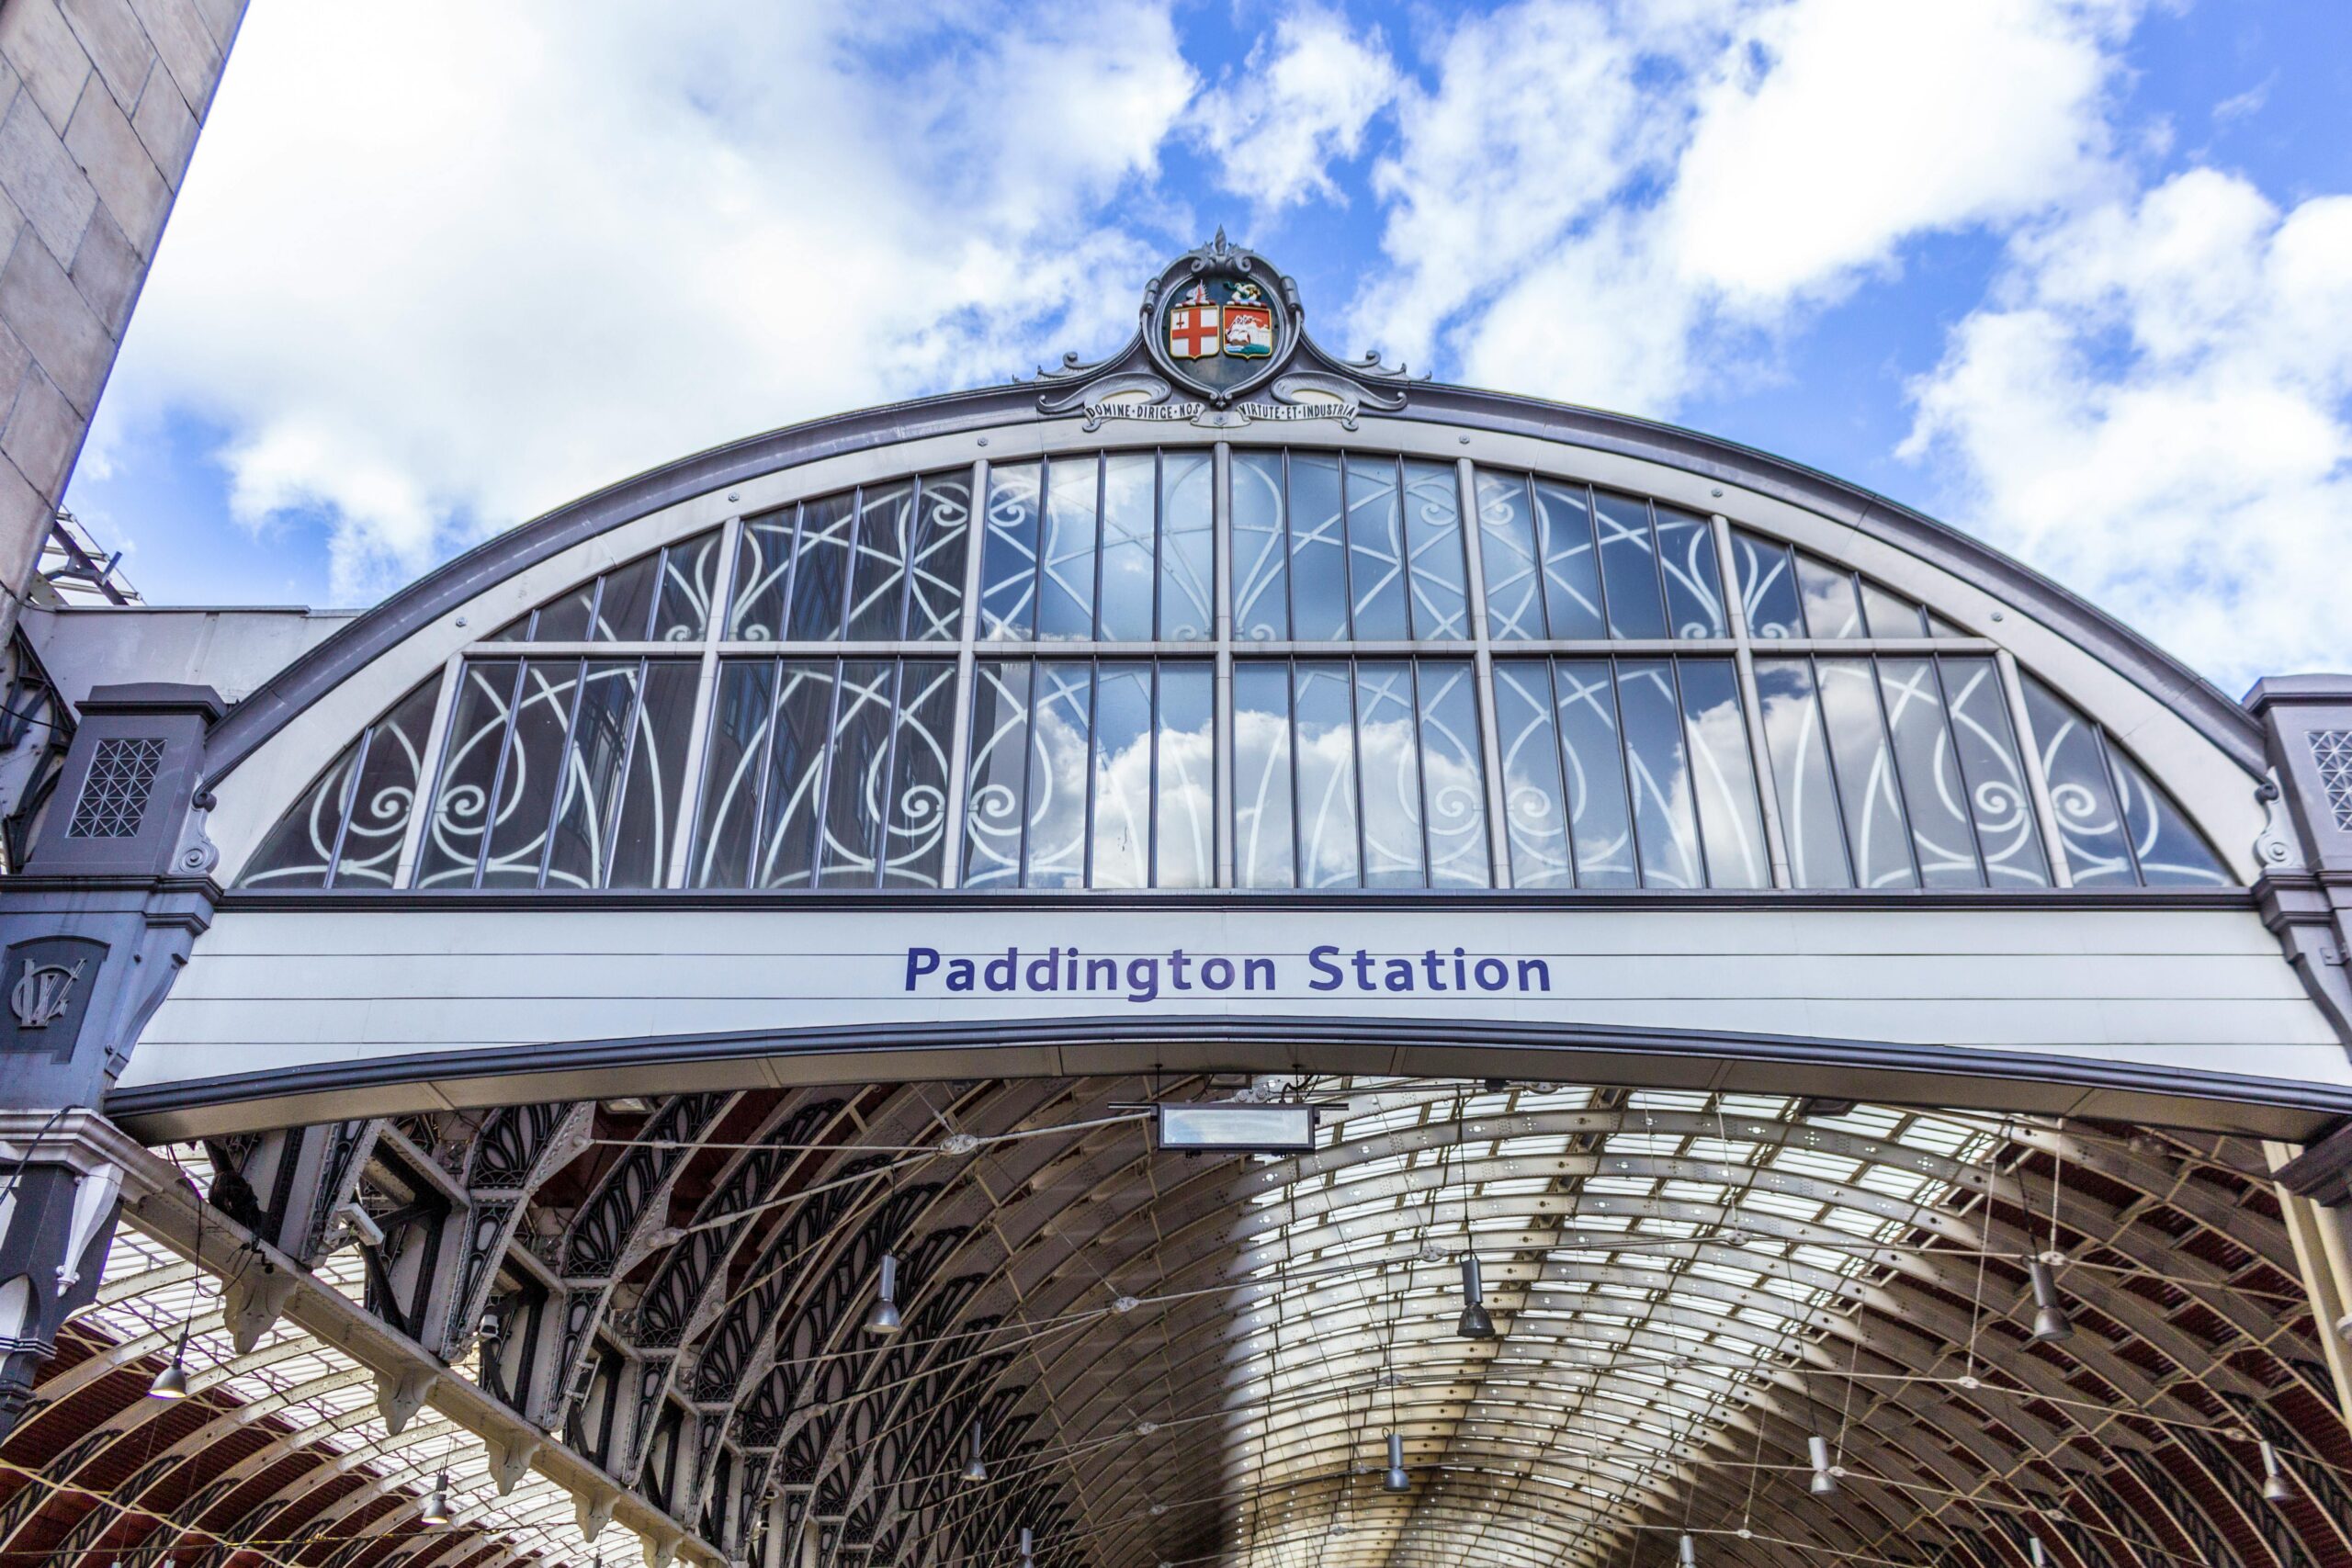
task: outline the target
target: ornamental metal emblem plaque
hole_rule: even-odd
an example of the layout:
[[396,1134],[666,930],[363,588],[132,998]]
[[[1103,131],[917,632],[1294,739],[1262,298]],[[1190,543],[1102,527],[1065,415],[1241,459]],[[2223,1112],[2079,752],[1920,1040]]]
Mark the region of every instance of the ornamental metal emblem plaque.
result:
[[7,949],[0,963],[5,963],[7,1009],[0,1017],[0,1053],[39,1050],[62,1061],[71,1055],[87,1011],[89,997],[107,950],[104,943],[86,938],[50,937],[17,942]]
[[1220,407],[1263,382],[1288,355],[1298,329],[1298,312],[1290,283],[1253,254],[1230,246],[1221,230],[1212,243],[1182,257],[1164,273],[1148,298],[1146,336],[1153,362],[1173,380]]

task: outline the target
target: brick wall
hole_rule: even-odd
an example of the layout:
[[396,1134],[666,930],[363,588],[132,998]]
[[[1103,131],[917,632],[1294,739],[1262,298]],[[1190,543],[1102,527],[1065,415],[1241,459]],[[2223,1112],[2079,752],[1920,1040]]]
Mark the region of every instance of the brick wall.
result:
[[61,499],[207,114],[247,0],[0,0],[0,251],[7,257],[0,274],[0,638],[12,626],[51,515]]

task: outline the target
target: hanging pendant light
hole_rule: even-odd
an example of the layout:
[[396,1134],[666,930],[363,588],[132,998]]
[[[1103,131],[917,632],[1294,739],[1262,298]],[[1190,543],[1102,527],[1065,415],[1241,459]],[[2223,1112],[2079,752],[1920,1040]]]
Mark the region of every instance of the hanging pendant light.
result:
[[1033,1551],[1033,1540],[1031,1529],[1023,1526],[1019,1531],[1019,1568],[1035,1568]]
[[2262,1487],[2262,1497],[2272,1505],[2280,1505],[2292,1501],[2295,1494],[2286,1476],[2275,1448],[2268,1440],[2261,1440],[2260,1453],[2265,1473]]
[[2029,1536],[2029,1541],[2032,1568],[2047,1568],[2048,1560],[2044,1547],[2039,1536]]
[[446,1469],[438,1474],[433,1492],[421,1517],[423,1524],[435,1527],[447,1525],[451,1520],[447,1473]]
[[1404,1465],[1403,1450],[1401,1435],[1392,1432],[1386,1437],[1388,1465],[1382,1482],[1383,1491],[1393,1494],[1409,1493],[1411,1483]]
[[2032,1340],[2041,1343],[2057,1343],[2070,1338],[2074,1331],[2063,1308],[2055,1280],[2048,1262],[2036,1257],[2029,1262],[2030,1280],[2037,1306],[2033,1320]]
[[984,1424],[976,1418],[970,1432],[967,1461],[961,1472],[961,1478],[967,1483],[984,1483],[989,1476],[982,1454],[982,1447],[984,1439]]
[[1809,1486],[1810,1493],[1817,1496],[1833,1495],[1838,1489],[1838,1483],[1831,1468],[1829,1449],[1825,1438],[1817,1435],[1808,1436],[1808,1451],[1813,1472]]
[[1696,1568],[1695,1545],[1693,1538],[1690,1533],[1683,1533],[1679,1537],[1678,1558],[1680,1568]]
[[902,1327],[902,1321],[896,1300],[898,1261],[894,1254],[885,1254],[880,1261],[877,1298],[865,1325],[867,1334],[881,1336],[896,1333]]
[[148,1396],[158,1400],[175,1401],[187,1398],[189,1393],[185,1366],[185,1358],[188,1334],[187,1326],[184,1324],[168,1364],[155,1375],[147,1393]]
[[1476,1253],[1465,1253],[1461,1260],[1464,1303],[1457,1326],[1459,1337],[1474,1339],[1495,1338],[1496,1331],[1490,1316],[1481,1302],[1482,1290],[1479,1264]]

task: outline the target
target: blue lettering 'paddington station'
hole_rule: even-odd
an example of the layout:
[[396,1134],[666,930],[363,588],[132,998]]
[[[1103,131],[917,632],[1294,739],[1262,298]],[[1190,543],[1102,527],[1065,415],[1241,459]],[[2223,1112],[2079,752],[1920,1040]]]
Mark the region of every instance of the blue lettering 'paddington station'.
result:
[[[1162,955],[1089,956],[1076,947],[1050,946],[1041,953],[1011,947],[988,956],[947,954],[935,948],[910,945],[906,952],[903,990],[916,994],[933,985],[950,993],[1041,994],[1123,994],[1128,1002],[1141,1005],[1180,993],[1245,991],[1273,994],[1284,990],[1280,965],[1283,955],[1196,956],[1178,947]],[[1550,993],[1553,983],[1546,960],[1474,955],[1458,946],[1444,953],[1432,947],[1414,955],[1386,954],[1325,944],[1306,953],[1307,991],[1404,994],[1484,992]]]

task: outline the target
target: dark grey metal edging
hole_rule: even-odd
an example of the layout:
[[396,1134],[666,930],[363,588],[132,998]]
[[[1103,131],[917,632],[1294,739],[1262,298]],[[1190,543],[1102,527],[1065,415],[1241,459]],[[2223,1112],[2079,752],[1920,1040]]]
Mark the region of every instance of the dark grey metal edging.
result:
[[979,911],[1145,909],[1159,912],[1321,911],[1611,910],[2001,910],[2054,908],[2073,911],[2255,909],[2257,898],[2250,888],[2116,887],[2023,889],[1437,889],[1367,888],[1310,891],[1271,889],[243,889],[220,893],[217,908],[223,912],[372,911],[385,914],[477,910],[820,910],[911,913]]
[[[258,688],[213,730],[207,750],[208,782],[215,784],[287,723],[363,666],[488,588],[586,538],[715,489],[842,454],[1037,419],[1037,384],[1019,383],[856,412],[782,429],[705,451],[617,482],[488,540],[403,589],[302,655]],[[2174,708],[2252,775],[2265,767],[2259,727],[2249,712],[2141,635],[2042,576],[1954,528],[1864,489],[1782,458],[1675,426],[1514,395],[1415,382],[1401,418],[1523,435],[1621,454],[1724,480],[1845,523],[1931,562],[2043,621]],[[1139,339],[1105,368],[1138,352]]]
[[[1250,1015],[1209,1020],[1146,1020],[1115,1015],[960,1024],[869,1024],[633,1037],[570,1043],[407,1055],[368,1062],[320,1065],[115,1090],[103,1108],[117,1120],[168,1115],[250,1100],[270,1100],[444,1079],[514,1078],[624,1068],[861,1054],[1052,1048],[1115,1043],[1553,1051],[1568,1050],[1965,1077],[2224,1104],[2273,1107],[2324,1116],[2352,1115],[2352,1089],[2219,1072],[1934,1044],[1904,1044],[1812,1036],[1475,1020],[1438,1022],[1374,1017]],[[1531,1068],[1531,1077],[1566,1076]]]

